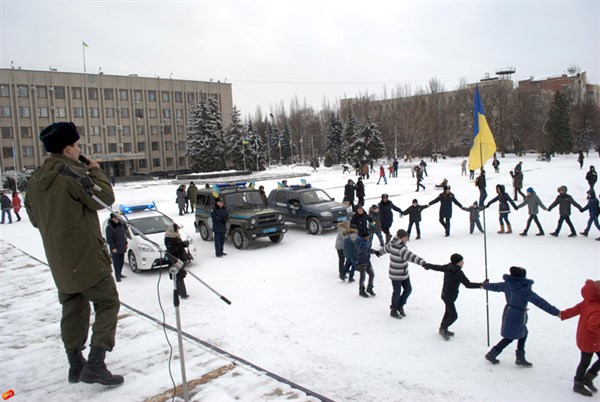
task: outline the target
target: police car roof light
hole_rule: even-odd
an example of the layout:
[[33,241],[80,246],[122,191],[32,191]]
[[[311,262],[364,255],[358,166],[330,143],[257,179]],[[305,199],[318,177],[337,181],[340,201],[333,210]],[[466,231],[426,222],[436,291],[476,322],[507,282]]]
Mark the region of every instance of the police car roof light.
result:
[[239,182],[235,183],[214,183],[213,186],[215,186],[219,188],[220,189],[230,187],[246,187],[247,183],[248,182]]
[[306,184],[298,185],[290,185],[289,188],[293,190],[304,189],[310,189],[312,187],[311,184],[307,183]]
[[150,202],[130,205],[122,204],[119,205],[119,209],[122,214],[128,214],[134,212],[147,211],[147,210],[151,211],[155,211],[157,210],[156,205],[154,201]]

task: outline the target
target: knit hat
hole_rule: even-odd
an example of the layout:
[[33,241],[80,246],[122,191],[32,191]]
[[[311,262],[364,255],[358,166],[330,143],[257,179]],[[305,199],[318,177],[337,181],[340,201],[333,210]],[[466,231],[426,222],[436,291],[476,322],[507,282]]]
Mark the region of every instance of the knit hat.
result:
[[525,190],[529,193],[534,193],[534,191],[532,187],[530,187]]
[[514,266],[510,268],[510,275],[514,277],[526,277],[526,270],[523,268]]
[[413,204],[416,203],[418,204],[418,200],[417,199],[413,199],[412,202]]
[[450,190],[451,189],[450,185],[445,185],[443,188],[443,190]]
[[453,253],[450,259],[452,264],[456,265],[462,261],[463,261],[463,258],[461,254],[455,253],[454,255]]
[[41,132],[39,137],[43,144],[46,151],[50,153],[62,153],[62,151],[66,146],[71,145],[78,141],[80,137],[79,133],[77,131],[75,124],[71,122],[62,122],[58,123],[53,123],[47,127]]
[[407,231],[403,229],[399,229],[396,234],[398,238],[408,237],[408,235]]

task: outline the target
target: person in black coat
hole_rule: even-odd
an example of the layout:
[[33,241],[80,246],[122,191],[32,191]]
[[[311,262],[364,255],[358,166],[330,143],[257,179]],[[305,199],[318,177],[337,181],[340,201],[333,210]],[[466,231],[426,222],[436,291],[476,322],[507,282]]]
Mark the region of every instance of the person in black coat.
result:
[[[509,203],[516,210],[518,208],[511,198],[509,194],[506,193],[504,185],[498,184],[496,186],[496,190],[497,196],[488,202],[485,208],[487,208],[492,204],[497,201],[499,202],[499,214],[500,230],[497,232],[501,234],[504,233],[512,234],[512,228],[509,220],[508,219],[508,215],[510,212],[510,208]],[[505,233],[505,223],[506,223],[507,228]]]
[[364,205],[365,191],[365,187],[362,178],[359,177],[355,186],[356,191],[356,195],[358,199],[358,204],[365,206]]
[[120,283],[122,278],[126,278],[126,276],[121,274],[124,262],[124,258],[128,245],[126,230],[126,225],[120,221],[116,215],[110,214],[109,224],[106,228],[106,240],[110,250],[115,274],[116,281]]
[[481,169],[481,173],[480,174],[475,181],[475,185],[478,187],[480,194],[479,201],[479,205],[482,206],[484,205],[484,202],[487,197],[486,184],[486,179],[485,170]]
[[392,203],[389,199],[388,194],[382,194],[381,199],[379,203],[380,210],[381,228],[386,237],[386,244],[390,242],[392,238],[390,231],[393,221],[393,215],[392,210],[399,212],[401,216],[403,211]]
[[594,167],[595,166],[591,165],[588,172],[587,172],[585,177],[589,185],[591,191],[592,190],[593,190],[598,178],[597,172]]
[[213,224],[214,240],[216,256],[219,257],[226,255],[223,251],[224,244],[225,240],[225,235],[227,231],[227,223],[229,219],[229,213],[225,207],[222,199],[218,199],[211,213],[212,222]]
[[346,202],[352,207],[353,211],[355,210],[354,201],[356,188],[353,181],[352,180],[348,180],[348,181],[344,188],[344,196],[343,201]]
[[445,185],[442,193],[435,199],[429,202],[429,206],[430,206],[440,201],[439,220],[440,224],[444,227],[446,237],[450,236],[450,222],[452,215],[452,203],[456,204],[458,207],[463,208],[462,204],[456,199],[451,191],[451,187],[449,185]]
[[567,186],[559,186],[557,190],[559,193],[554,202],[548,207],[548,211],[551,211],[555,206],[559,205],[559,215],[560,215],[557,227],[555,231],[549,234],[555,237],[557,237],[561,229],[563,221],[564,223],[565,221],[571,230],[569,237],[576,237],[577,234],[573,225],[570,219],[571,209],[571,205],[572,205],[581,211],[582,207],[567,193]]
[[455,334],[447,329],[459,318],[454,304],[458,296],[460,283],[468,288],[473,289],[481,288],[484,284],[470,282],[462,270],[464,263],[463,257],[459,254],[452,254],[450,263],[442,266],[428,263],[424,265],[424,269],[444,272],[444,277],[442,293],[441,297],[445,304],[445,312],[440,325],[439,333],[445,340],[449,340]]
[[165,233],[165,237],[164,241],[167,252],[183,262],[184,264],[179,270],[176,275],[176,285],[177,291],[180,297],[185,298],[189,297],[187,291],[184,280],[187,275],[185,268],[185,263],[190,261],[189,255],[186,249],[189,245],[188,241],[183,241],[178,230],[179,226],[174,223],[169,225]]
[[411,230],[413,225],[415,225],[417,233],[416,239],[420,239],[421,237],[420,225],[421,217],[421,211],[429,207],[429,205],[419,205],[417,199],[413,199],[411,207],[410,206],[401,213],[409,216],[409,223],[407,231],[408,237],[410,239]]
[[350,227],[356,229],[358,232],[359,236],[362,236],[364,234],[369,234],[370,226],[372,222],[372,218],[367,214],[362,205],[358,205],[356,208],[356,211],[352,217],[350,223]]

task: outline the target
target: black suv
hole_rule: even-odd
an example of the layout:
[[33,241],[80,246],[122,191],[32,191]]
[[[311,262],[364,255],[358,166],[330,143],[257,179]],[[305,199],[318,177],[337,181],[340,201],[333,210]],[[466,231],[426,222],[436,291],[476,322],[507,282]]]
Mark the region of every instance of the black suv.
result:
[[[227,235],[237,249],[245,249],[250,242],[262,237],[268,237],[274,243],[280,242],[288,228],[284,223],[282,214],[266,207],[261,197],[259,190],[246,186],[246,183],[214,185],[220,190],[218,196],[223,200],[230,216],[227,226]],[[201,238],[206,241],[212,240],[213,235],[212,226],[211,211],[216,201],[213,188],[199,188],[197,193],[195,217],[195,223],[196,231],[200,233]]]
[[268,198],[268,206],[283,214],[286,222],[290,222],[304,224],[309,232],[314,235],[321,234],[324,228],[334,227],[338,222],[348,220],[352,215],[352,208],[337,202],[327,194],[324,190],[316,188],[312,188],[310,184],[303,185],[293,185],[289,187],[280,188],[272,190]]

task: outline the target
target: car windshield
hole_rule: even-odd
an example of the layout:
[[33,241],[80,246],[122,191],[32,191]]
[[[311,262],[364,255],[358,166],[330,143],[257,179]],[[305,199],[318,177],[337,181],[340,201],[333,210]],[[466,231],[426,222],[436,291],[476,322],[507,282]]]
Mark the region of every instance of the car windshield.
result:
[[330,197],[324,190],[314,190],[306,191],[299,193],[301,200],[303,204],[313,204],[332,201],[331,197]]
[[254,207],[264,207],[264,203],[260,195],[260,191],[242,191],[224,195],[224,199],[226,208],[230,209]]
[[146,235],[158,233],[164,233],[169,225],[173,223],[171,219],[165,216],[161,215],[154,216],[150,216],[137,218],[131,218],[127,221],[132,225],[133,225],[144,234]]

